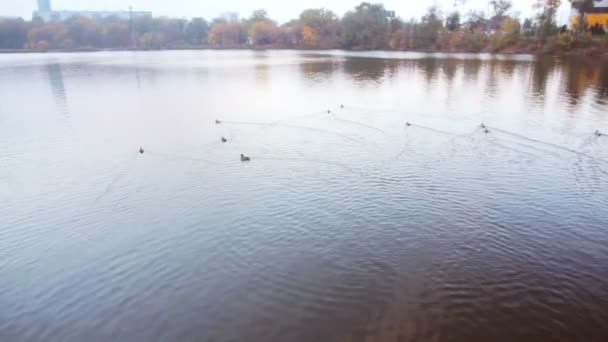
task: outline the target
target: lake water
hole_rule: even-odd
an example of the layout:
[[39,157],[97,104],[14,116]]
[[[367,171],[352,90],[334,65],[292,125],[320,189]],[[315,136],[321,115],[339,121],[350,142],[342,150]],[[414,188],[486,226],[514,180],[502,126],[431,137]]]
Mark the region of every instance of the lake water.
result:
[[[595,136],[595,129],[608,133],[608,66],[595,61],[516,56],[267,51],[111,52],[107,53],[0,55],[0,341],[604,341],[608,333],[608,136]],[[241,152],[251,157],[251,162],[241,163]]]

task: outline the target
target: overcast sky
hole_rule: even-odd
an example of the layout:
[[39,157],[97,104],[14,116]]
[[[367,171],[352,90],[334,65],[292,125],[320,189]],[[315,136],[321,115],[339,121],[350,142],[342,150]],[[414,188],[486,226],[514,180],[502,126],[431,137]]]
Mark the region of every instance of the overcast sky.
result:
[[[226,11],[234,11],[239,13],[241,17],[246,17],[254,10],[260,8],[266,9],[271,17],[281,22],[297,17],[303,9],[325,7],[341,15],[361,2],[360,0],[308,0],[304,1],[282,0],[143,0],[51,0],[53,10],[126,10],[131,4],[135,10],[153,11],[154,16],[166,16],[190,18],[196,16],[201,16],[207,19],[211,19]],[[367,1],[372,3],[379,2],[384,4],[387,9],[395,10],[399,16],[405,19],[421,16],[429,6],[436,4],[446,10],[453,9],[454,0],[385,0],[383,1]],[[0,16],[20,16],[30,20],[32,11],[36,8],[36,0],[0,0]],[[458,7],[464,11],[471,9],[481,10],[489,12],[488,0],[468,0],[467,5]],[[514,10],[520,12],[524,16],[529,16],[532,12],[531,6],[532,0],[513,0]],[[565,4],[558,17],[559,22],[564,22],[567,18],[568,9]]]

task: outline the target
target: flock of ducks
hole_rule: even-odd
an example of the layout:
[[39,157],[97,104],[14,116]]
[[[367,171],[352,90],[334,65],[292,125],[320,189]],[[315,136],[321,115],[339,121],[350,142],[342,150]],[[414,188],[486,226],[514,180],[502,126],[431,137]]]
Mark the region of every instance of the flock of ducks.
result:
[[[240,154],[240,159],[242,162],[246,162],[251,161],[250,157],[243,154]],[[490,131],[487,126],[483,123],[481,123],[480,126],[483,130],[484,133],[488,134],[491,132]],[[594,133],[594,135],[600,137],[606,135],[598,130],[597,129]],[[229,141],[223,135],[221,138],[221,142],[223,143],[227,143]],[[144,154],[144,150],[141,146],[138,152],[141,154]],[[215,125],[223,123],[221,121],[216,119],[215,121]],[[407,122],[404,124],[408,127],[412,126],[411,122]],[[331,113],[331,109],[328,109],[327,112],[329,114]],[[339,108],[344,109],[344,105],[341,105]]]
[[[243,154],[240,154],[240,158],[241,162],[247,162],[251,161],[251,158],[250,157]],[[226,143],[229,141],[223,135],[220,139],[222,143]],[[216,119],[215,122],[216,126],[217,125],[222,123],[221,120]],[[140,153],[142,154],[144,153],[143,148],[140,148]],[[331,114],[331,109],[328,109],[326,113]],[[339,108],[343,109],[345,108],[343,104],[339,106],[341,107]],[[408,122],[408,126],[410,125]]]

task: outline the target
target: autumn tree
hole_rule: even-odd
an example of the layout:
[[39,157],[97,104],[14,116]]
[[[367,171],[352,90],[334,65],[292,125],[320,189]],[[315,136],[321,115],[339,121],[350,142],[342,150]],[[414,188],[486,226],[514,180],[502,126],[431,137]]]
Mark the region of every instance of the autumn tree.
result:
[[308,9],[303,11],[300,15],[299,20],[302,25],[302,38],[307,38],[303,41],[307,47],[330,48],[338,47],[340,38],[340,23],[336,15],[332,11],[321,8],[322,9]]
[[307,47],[318,47],[319,45],[319,35],[317,31],[312,27],[307,25],[305,25],[302,30],[302,38],[303,44]]
[[221,46],[237,46],[246,43],[247,39],[246,32],[243,26],[240,22],[234,22],[216,21],[211,27],[209,32],[208,39],[210,44]]
[[41,25],[35,25],[28,33],[28,46],[34,48],[39,48],[43,49],[48,48],[72,48],[73,44],[71,40],[68,28],[66,24],[62,22],[53,22],[49,23],[45,23]]
[[252,24],[250,29],[250,33],[251,40],[254,45],[268,45],[274,43],[278,35],[278,26],[273,22],[269,20],[265,21],[257,21]]
[[266,10],[260,9],[253,12],[249,19],[245,21],[245,22],[250,40],[253,45],[269,45],[275,43],[279,33],[276,23],[268,17]]

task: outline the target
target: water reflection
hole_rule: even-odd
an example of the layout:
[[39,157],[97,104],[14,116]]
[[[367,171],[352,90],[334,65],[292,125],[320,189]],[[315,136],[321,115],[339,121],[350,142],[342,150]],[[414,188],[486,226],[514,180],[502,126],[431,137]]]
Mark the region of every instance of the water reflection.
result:
[[[605,302],[608,257],[607,140],[592,133],[608,127],[605,107],[596,104],[606,100],[607,68],[604,64],[547,60],[484,59],[400,54],[387,58],[285,52],[203,51],[199,52],[136,52],[132,54],[73,54],[85,62],[15,68],[23,80],[0,109],[0,160],[11,168],[0,168],[0,189],[15,189],[0,208],[4,224],[0,239],[3,279],[0,283],[0,335],[7,340],[124,341],[444,341],[603,341],[608,320]],[[53,108],[42,102],[23,108],[25,100],[48,97],[49,83],[58,106],[67,103],[66,85],[70,87],[70,110],[80,114],[77,120],[39,120]],[[0,75],[0,89],[10,89],[16,78]],[[251,163],[240,163],[239,153],[253,156]],[[484,135],[478,124],[486,122],[493,132]],[[574,96],[577,116],[567,107]]]
[[64,115],[68,115],[68,108],[67,95],[63,75],[62,68],[60,64],[49,64],[44,67],[48,76],[49,82],[51,89],[56,105],[58,111]]
[[386,72],[389,67],[389,61],[385,59],[367,58],[355,58],[353,59],[349,59],[344,62],[344,69],[345,73],[360,85],[374,83],[379,84],[384,77]]
[[465,77],[468,81],[477,81],[477,79],[479,75],[480,69],[481,71],[483,61],[479,59],[468,59],[463,61],[463,69]]
[[[569,59],[559,61],[554,58],[541,58],[535,62],[519,61],[508,59],[493,59],[485,61],[480,59],[430,58],[403,60],[372,58],[350,58],[343,63],[345,74],[360,85],[379,84],[385,78],[393,78],[401,71],[410,72],[415,69],[420,72],[427,84],[429,84],[442,78],[446,81],[446,87],[451,88],[458,75],[458,70],[462,69],[465,80],[472,85],[482,79],[486,94],[491,97],[496,96],[501,90],[501,83],[512,80],[516,72],[521,74],[523,78],[528,80],[528,87],[531,97],[536,103],[541,103],[545,97],[550,80],[561,75],[564,80],[554,79],[563,85],[562,93],[568,99],[568,103],[574,108],[580,104],[580,99],[588,90],[594,90],[597,104],[603,104],[608,93],[608,62],[591,61],[578,59],[574,60]],[[329,62],[303,62],[299,68],[306,79],[320,81],[327,79],[333,73],[337,71],[336,64]]]
[[269,80],[270,74],[269,57],[265,51],[255,51],[254,54],[255,68],[254,66],[255,74],[255,78],[258,83],[261,84],[265,83]]
[[323,59],[319,60],[311,59],[299,64],[299,68],[305,80],[313,81],[313,83],[322,83],[326,81],[331,78],[333,74],[338,70],[339,64],[332,60],[328,59]]

